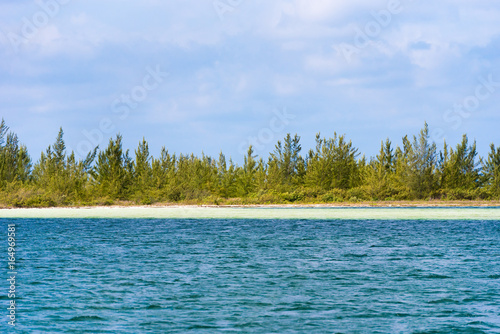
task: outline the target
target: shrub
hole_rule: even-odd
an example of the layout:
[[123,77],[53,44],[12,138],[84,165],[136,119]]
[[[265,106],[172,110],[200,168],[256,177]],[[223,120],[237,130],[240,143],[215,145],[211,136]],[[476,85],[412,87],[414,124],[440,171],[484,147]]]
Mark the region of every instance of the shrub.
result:
[[353,201],[355,202],[363,200],[368,200],[371,198],[369,194],[368,189],[364,187],[358,187],[347,190],[346,197],[349,198],[349,201]]
[[322,201],[327,203],[332,202],[341,202],[345,201],[347,195],[345,190],[341,189],[333,189],[321,196]]

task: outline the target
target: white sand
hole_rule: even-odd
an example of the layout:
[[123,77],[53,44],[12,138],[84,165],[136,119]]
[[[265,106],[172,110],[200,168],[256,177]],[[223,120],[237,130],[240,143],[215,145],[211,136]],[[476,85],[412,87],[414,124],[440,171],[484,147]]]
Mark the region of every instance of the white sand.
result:
[[153,207],[102,207],[80,208],[6,209],[0,209],[0,218],[187,218],[202,219],[206,218],[223,219],[334,219],[363,219],[386,220],[391,219],[404,220],[408,219],[451,220],[500,220],[500,208],[337,208],[316,208],[284,207],[280,208],[272,207],[254,207],[250,208],[234,207],[215,207],[181,206]]

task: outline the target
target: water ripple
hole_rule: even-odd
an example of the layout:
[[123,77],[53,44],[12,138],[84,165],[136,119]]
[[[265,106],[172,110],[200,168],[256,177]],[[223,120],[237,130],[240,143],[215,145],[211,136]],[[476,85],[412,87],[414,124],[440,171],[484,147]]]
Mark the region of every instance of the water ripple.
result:
[[[16,302],[19,306],[19,333],[217,333],[222,332],[287,333],[500,333],[500,221],[415,221],[351,220],[347,221],[287,220],[243,220],[147,219],[125,220],[99,219],[17,219],[18,273]],[[1,231],[5,236],[8,220],[0,219]],[[0,294],[0,300],[5,309],[9,299]],[[4,320],[0,325],[0,332],[9,332]]]

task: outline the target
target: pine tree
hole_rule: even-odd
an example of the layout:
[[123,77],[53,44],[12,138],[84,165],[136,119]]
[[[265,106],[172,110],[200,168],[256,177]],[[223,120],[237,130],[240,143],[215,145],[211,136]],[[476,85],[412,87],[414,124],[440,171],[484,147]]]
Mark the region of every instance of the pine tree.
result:
[[445,193],[448,193],[450,197],[458,199],[470,199],[475,198],[474,191],[480,187],[480,161],[477,161],[478,154],[476,148],[476,142],[469,146],[467,135],[463,135],[461,143],[457,144],[456,149],[445,147],[445,153],[441,156],[440,163],[441,186]]
[[175,171],[175,156],[173,157],[169,154],[168,150],[163,146],[162,148],[159,159],[152,158],[152,181],[153,187],[158,190],[162,193],[168,186],[172,178]]
[[256,183],[256,173],[257,161],[255,160],[256,156],[254,154],[253,147],[249,146],[247,154],[244,158],[244,163],[242,171],[240,178],[240,186],[242,195],[245,196],[255,191]]
[[2,149],[5,142],[5,137],[9,129],[9,128],[6,124],[4,119],[2,117],[2,120],[0,124],[0,150]]
[[484,176],[486,180],[485,181],[489,191],[497,200],[500,196],[500,147],[495,148],[495,144],[490,144],[490,151],[487,159],[483,166]]
[[339,136],[334,132],[334,138],[321,138],[320,134],[316,134],[316,151],[310,150],[306,163],[307,169],[305,179],[306,184],[310,187],[318,187],[327,191],[333,189],[349,189],[358,186],[361,179],[356,159],[358,155],[357,149],[353,147],[352,141],[347,141],[344,135]]
[[382,141],[379,153],[370,163],[369,176],[363,181],[369,184],[372,196],[374,199],[383,200],[391,197],[395,195],[395,189],[394,176],[395,168],[394,164],[395,160],[391,140],[386,139],[385,143]]
[[32,164],[26,146],[19,143],[18,136],[12,132],[9,133],[9,128],[6,124],[3,118],[0,124],[0,188],[4,187],[8,184],[14,182],[27,183],[31,177],[31,170]]
[[221,151],[218,160],[202,153],[201,158],[193,154],[176,156],[171,154],[163,147],[158,160],[151,155],[147,141],[143,138],[135,151],[134,159],[123,149],[121,134],[109,141],[107,148],[100,152],[97,147],[86,155],[85,160],[77,160],[74,152],[67,152],[61,127],[54,143],[41,153],[40,158],[33,167],[25,145],[20,144],[17,134],[11,133],[3,118],[0,124],[0,194],[5,201],[17,205],[63,205],[107,198],[139,201],[146,203],[163,200],[174,201],[198,201],[218,202],[218,197],[229,198],[258,198],[263,201],[293,201],[316,198],[323,194],[323,200],[371,197],[378,200],[393,199],[424,199],[441,196],[452,199],[500,198],[500,148],[492,144],[486,160],[478,157],[475,141],[471,145],[465,134],[461,142],[453,148],[445,141],[443,151],[437,153],[436,145],[430,141],[427,122],[417,136],[403,137],[402,147],[393,146],[389,139],[381,143],[379,153],[367,163],[365,157],[358,159],[359,152],[345,136],[334,133],[333,138],[322,138],[320,134],[316,134],[316,148],[310,150],[305,161],[300,154],[301,150],[300,137],[287,134],[283,141],[279,141],[266,162],[254,154],[253,147],[249,147],[241,166],[226,158]]
[[133,181],[134,187],[135,192],[143,196],[147,195],[153,183],[153,177],[152,172],[151,161],[152,157],[150,156],[148,143],[146,141],[144,137],[135,152],[135,158],[133,171],[134,173]]
[[436,189],[436,147],[435,143],[429,143],[429,133],[428,124],[425,123],[424,127],[420,132],[418,138],[414,135],[410,159],[410,163],[411,175],[409,179],[409,185],[416,198],[422,198],[429,197]]
[[31,160],[28,154],[27,149],[24,145],[19,144],[18,136],[12,132],[7,134],[6,140],[4,141],[5,145],[0,148],[0,185],[6,186],[5,185],[14,181],[25,182],[29,180],[31,171]]
[[302,174],[304,161],[300,155],[301,147],[300,142],[300,138],[296,133],[293,139],[289,132],[284,139],[284,142],[283,146],[280,140],[276,145],[274,152],[270,154],[269,165],[270,174],[268,179],[269,185],[285,191],[290,190],[294,186],[300,185],[302,182]]
[[56,141],[53,145],[52,147],[54,152],[54,159],[55,167],[57,171],[61,171],[65,169],[66,147],[63,138],[64,133],[62,127],[61,127],[57,136]]
[[217,195],[224,198],[230,198],[238,196],[239,193],[238,188],[238,170],[232,160],[230,159],[228,167],[225,155],[221,151],[219,157],[217,164],[218,186]]
[[89,189],[88,189],[90,178],[88,173],[90,169],[97,152],[97,146],[93,151],[89,152],[86,158],[82,161],[77,161],[74,151],[67,155],[63,129],[60,127],[55,143],[49,146],[41,155],[40,159],[35,165],[33,171],[33,179],[38,188],[43,189],[46,197],[50,197],[56,204],[65,204],[87,199],[89,194]]
[[111,138],[105,151],[99,152],[96,164],[91,173],[97,185],[99,192],[102,196],[108,196],[112,199],[126,199],[130,187],[133,165],[129,156],[128,151],[123,151],[121,135],[117,135],[115,141]]

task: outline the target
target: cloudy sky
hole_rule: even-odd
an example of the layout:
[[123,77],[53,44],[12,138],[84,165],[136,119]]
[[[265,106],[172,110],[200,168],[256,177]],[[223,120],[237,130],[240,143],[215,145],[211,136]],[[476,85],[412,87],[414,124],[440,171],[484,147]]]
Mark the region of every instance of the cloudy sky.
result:
[[60,126],[64,128],[67,146],[81,155],[93,145],[105,147],[109,138],[119,132],[123,134],[125,146],[133,150],[144,135],[149,142],[152,153],[156,156],[164,145],[172,152],[217,155],[221,150],[238,162],[242,161],[242,151],[250,144],[256,145],[256,153],[264,157],[287,132],[300,134],[304,150],[313,147],[315,133],[331,137],[334,132],[346,134],[360,150],[370,156],[377,153],[381,140],[388,137],[397,145],[404,134],[416,134],[427,120],[434,140],[441,144],[444,138],[455,145],[464,132],[477,140],[480,153],[485,154],[491,141],[500,146],[500,2],[492,0],[442,0],[438,1],[386,0],[180,0],[108,1],[46,0],[36,1],[8,0],[0,2],[0,115],[27,146],[34,159],[54,140]]

